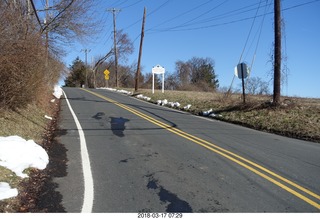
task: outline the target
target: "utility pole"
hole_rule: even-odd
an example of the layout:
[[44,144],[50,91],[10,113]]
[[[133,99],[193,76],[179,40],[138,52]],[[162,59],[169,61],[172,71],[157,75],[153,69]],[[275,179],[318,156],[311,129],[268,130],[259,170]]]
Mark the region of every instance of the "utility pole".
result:
[[146,14],[146,9],[144,6],[144,12],[142,26],[141,34],[140,47],[139,52],[138,63],[137,70],[135,78],[135,91],[138,91],[139,87],[140,68],[141,59],[142,53],[142,49],[144,34],[144,30]]
[[94,68],[94,58],[92,55],[91,60],[92,65],[93,77],[93,87],[96,88],[96,72]]
[[275,38],[274,57],[275,57],[274,64],[274,83],[273,104],[276,106],[280,104],[281,90],[281,9],[280,0],[274,0],[274,13],[275,33]]
[[27,8],[27,15],[28,23],[30,21],[31,13],[31,4],[30,0],[26,0]]
[[[45,31],[46,38],[45,36],[46,41],[45,39],[46,55],[45,66],[48,67],[49,51],[49,33],[48,29],[50,28],[46,27],[46,33]],[[48,9],[49,11],[49,0],[46,0],[46,7],[45,5],[46,16],[44,22],[45,27],[48,23],[49,17]]]
[[115,62],[115,70],[116,82],[116,86],[117,88],[119,84],[118,83],[118,62],[117,49],[116,42],[117,44],[116,39],[116,21],[115,14],[118,12],[120,12],[120,9],[119,9],[111,8],[113,9],[109,9],[107,10],[113,13],[113,18],[114,34],[114,46]]
[[88,88],[88,81],[87,66],[87,54],[92,50],[88,49],[82,49],[81,52],[83,51],[85,54],[85,64],[86,64],[85,69],[85,73],[86,75],[85,74],[86,78],[85,83],[85,87]]

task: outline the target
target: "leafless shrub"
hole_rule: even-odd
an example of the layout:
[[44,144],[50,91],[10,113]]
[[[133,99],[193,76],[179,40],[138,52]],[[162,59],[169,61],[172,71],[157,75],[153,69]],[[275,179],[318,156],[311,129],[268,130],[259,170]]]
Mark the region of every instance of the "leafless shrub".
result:
[[16,108],[36,100],[44,93],[42,89],[48,89],[47,85],[52,85],[53,81],[57,81],[60,73],[56,68],[61,68],[56,60],[52,58],[48,64],[54,72],[46,71],[45,64],[45,51],[40,33],[36,29],[34,24],[28,17],[24,16],[24,12],[22,7],[13,7],[9,4],[2,3],[0,5],[0,16],[3,22],[0,23],[0,108]]

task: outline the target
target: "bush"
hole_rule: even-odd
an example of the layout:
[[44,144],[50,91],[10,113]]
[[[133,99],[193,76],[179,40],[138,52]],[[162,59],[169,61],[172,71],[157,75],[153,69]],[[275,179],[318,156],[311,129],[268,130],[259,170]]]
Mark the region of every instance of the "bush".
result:
[[[22,107],[31,102],[40,99],[40,96],[44,93],[43,90],[49,87],[58,80],[61,67],[55,59],[49,59],[50,61],[46,62],[46,52],[42,37],[35,27],[32,22],[28,20],[21,9],[17,8],[13,8],[2,2],[0,4],[0,16],[3,20],[0,24],[0,108],[9,108],[14,109],[21,106]],[[55,71],[47,70],[45,69],[51,69]]]

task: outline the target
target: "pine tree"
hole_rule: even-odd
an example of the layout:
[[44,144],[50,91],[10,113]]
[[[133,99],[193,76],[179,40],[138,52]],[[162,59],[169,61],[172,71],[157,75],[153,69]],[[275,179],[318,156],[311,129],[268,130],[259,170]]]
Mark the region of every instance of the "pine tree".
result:
[[69,68],[70,72],[68,77],[66,78],[65,82],[65,86],[70,87],[82,87],[85,83],[85,71],[86,67],[84,62],[77,57]]

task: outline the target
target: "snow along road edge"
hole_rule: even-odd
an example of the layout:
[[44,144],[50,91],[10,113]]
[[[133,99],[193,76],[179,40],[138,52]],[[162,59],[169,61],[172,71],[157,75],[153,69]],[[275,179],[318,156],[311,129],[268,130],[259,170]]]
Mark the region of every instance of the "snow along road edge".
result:
[[67,97],[66,93],[62,90],[66,100],[67,104],[75,122],[77,127],[80,139],[81,156],[84,181],[84,195],[83,204],[82,208],[81,213],[91,213],[92,211],[94,195],[94,187],[92,174],[89,156],[88,152],[84,133],[79,121],[72,108]]

